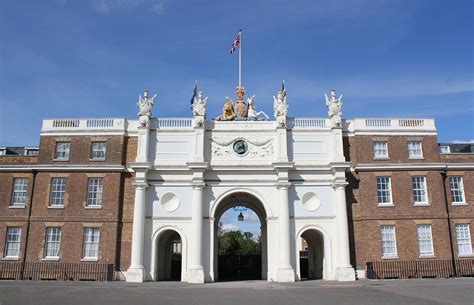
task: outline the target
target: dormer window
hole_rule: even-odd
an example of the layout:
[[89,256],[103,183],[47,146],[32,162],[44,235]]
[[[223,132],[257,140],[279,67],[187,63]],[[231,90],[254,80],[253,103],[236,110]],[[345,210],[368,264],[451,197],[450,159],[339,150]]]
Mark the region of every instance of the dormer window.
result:
[[40,151],[36,148],[25,148],[24,155],[27,156],[38,156],[39,152]]
[[446,145],[442,145],[440,146],[439,147],[439,152],[442,153],[450,153],[450,146]]

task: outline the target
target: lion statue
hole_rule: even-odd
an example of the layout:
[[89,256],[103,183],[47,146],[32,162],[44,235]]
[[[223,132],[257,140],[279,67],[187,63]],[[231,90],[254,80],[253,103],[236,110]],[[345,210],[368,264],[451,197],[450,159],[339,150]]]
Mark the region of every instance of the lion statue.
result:
[[224,105],[223,108],[223,113],[217,117],[216,118],[215,120],[220,121],[229,121],[234,119],[235,117],[234,104],[233,100],[228,97],[226,97],[227,101]]

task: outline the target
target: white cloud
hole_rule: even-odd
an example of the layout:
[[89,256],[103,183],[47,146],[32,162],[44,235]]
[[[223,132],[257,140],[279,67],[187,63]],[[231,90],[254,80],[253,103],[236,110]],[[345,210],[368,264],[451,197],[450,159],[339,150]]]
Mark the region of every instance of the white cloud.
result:
[[472,140],[453,140],[452,143],[457,144],[474,143],[474,139],[470,139]]
[[257,222],[259,223],[260,221],[258,217],[253,211],[248,210],[243,212],[242,213],[244,217],[244,221],[249,222]]
[[239,227],[233,224],[229,223],[225,224],[223,224],[222,229],[225,231],[239,231],[240,229]]
[[135,8],[139,6],[145,6],[149,9],[156,14],[162,14],[164,10],[164,7],[166,0],[92,0],[92,7],[96,10],[103,13],[108,13],[114,10],[121,9]]

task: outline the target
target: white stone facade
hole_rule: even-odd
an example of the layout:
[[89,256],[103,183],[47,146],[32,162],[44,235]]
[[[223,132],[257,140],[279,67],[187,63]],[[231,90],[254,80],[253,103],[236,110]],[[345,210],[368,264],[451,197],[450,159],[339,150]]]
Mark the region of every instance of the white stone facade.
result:
[[[151,119],[148,127],[131,122],[128,134],[138,133],[138,150],[136,162],[129,166],[136,174],[136,188],[132,248],[132,263],[126,275],[127,281],[138,282],[158,279],[160,256],[158,242],[163,233],[171,229],[180,235],[182,242],[182,281],[197,283],[217,281],[219,277],[217,270],[217,224],[223,212],[237,203],[253,209],[260,218],[262,225],[262,278],[269,281],[288,282],[299,280],[299,240],[303,234],[311,234],[322,240],[322,248],[317,253],[322,263],[322,278],[329,280],[355,280],[355,275],[349,259],[348,225],[345,198],[345,172],[350,166],[343,157],[342,127],[333,127],[329,119],[307,118],[289,119],[286,127],[274,121],[210,121],[201,126],[186,118],[174,119],[161,119]],[[243,148],[240,155],[233,150],[234,142],[244,140]]]

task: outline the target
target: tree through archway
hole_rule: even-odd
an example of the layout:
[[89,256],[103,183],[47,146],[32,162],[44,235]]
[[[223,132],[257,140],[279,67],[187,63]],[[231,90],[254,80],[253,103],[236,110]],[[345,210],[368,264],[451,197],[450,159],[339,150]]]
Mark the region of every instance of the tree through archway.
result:
[[266,279],[267,268],[266,247],[266,215],[265,210],[261,202],[252,195],[245,193],[238,193],[230,195],[221,201],[215,213],[215,216],[214,263],[215,280],[225,281],[240,280],[249,280]]

